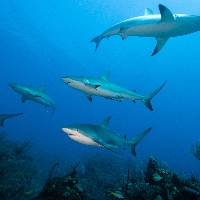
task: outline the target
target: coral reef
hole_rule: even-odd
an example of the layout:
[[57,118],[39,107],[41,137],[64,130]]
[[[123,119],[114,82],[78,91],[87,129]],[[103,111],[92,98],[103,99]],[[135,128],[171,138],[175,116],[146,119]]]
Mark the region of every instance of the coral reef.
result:
[[155,200],[153,199],[162,200],[189,200],[193,199],[194,200],[198,200],[200,196],[200,184],[198,180],[192,174],[189,179],[179,177],[176,173],[171,174],[171,172],[167,168],[167,164],[160,162],[152,156],[150,156],[148,165],[145,172],[141,171],[140,179],[138,176],[131,178],[126,180],[128,181],[122,186],[122,193],[126,199],[143,200]]
[[76,168],[78,165],[76,167],[72,167],[73,169],[73,171],[67,174],[63,177],[54,177],[53,178],[52,173],[55,167],[59,165],[59,163],[56,163],[52,168],[50,172],[47,180],[45,185],[39,195],[36,199],[53,200],[82,200],[80,199],[90,200],[91,198],[87,196],[86,191],[82,188],[80,184],[78,184],[77,173]]
[[7,140],[4,133],[0,133],[0,195],[1,199],[14,199],[12,200],[19,199],[21,200],[25,199],[29,199],[28,194],[32,192],[29,192],[32,182],[32,178],[36,173],[32,165],[32,158],[29,156],[28,151],[31,146],[30,142],[24,142],[24,143],[13,141]]
[[192,143],[192,145],[189,149],[190,153],[194,155],[199,161],[200,159],[200,139],[196,144],[196,145],[195,147]]
[[[112,158],[112,164],[111,166],[109,156],[98,155],[81,161],[72,171],[63,177],[56,177],[52,178],[52,169],[48,179],[43,189],[38,198],[39,199],[48,199],[46,200],[57,199],[69,200],[76,199],[88,199],[103,200],[123,198],[127,200],[180,200],[198,200],[200,196],[200,184],[193,174],[187,179],[180,177],[175,173],[170,172],[166,163],[158,161],[157,159],[152,156],[149,157],[149,162],[145,164],[144,162],[134,164],[129,161],[122,160],[117,157]],[[78,170],[81,175],[77,176]]]
[[[81,162],[80,166],[76,169],[81,173],[78,174],[79,182],[83,185],[85,190],[93,197],[96,199],[111,199],[112,196],[108,196],[109,192],[114,190],[116,192],[115,188],[116,189],[120,188],[123,183],[124,179],[126,179],[127,171],[129,167],[131,167],[135,168],[134,164],[133,164],[131,159],[126,159],[128,160],[123,159],[123,157],[119,155],[113,155],[112,153],[112,160],[110,156],[111,155],[94,154],[94,155],[88,158],[89,157],[84,157],[81,161]],[[84,167],[84,172],[83,174],[81,169],[80,168]]]

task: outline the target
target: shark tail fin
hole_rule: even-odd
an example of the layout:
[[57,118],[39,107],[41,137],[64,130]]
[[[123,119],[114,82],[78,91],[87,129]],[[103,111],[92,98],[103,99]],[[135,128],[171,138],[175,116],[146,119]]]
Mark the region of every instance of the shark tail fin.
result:
[[52,117],[55,111],[55,108],[54,108],[52,113],[51,115]]
[[144,98],[142,98],[142,100],[145,106],[152,111],[153,111],[152,105],[151,105],[150,101],[163,87],[166,83],[166,80],[165,83],[157,89],[152,92],[149,93],[144,96]]
[[135,157],[136,155],[135,147],[147,133],[151,131],[150,130],[153,128],[151,127],[149,128],[143,132],[137,135],[128,141],[130,142],[129,147],[131,152]]
[[89,42],[95,42],[96,43],[96,47],[95,52],[96,52],[100,43],[103,38],[100,36],[98,36],[94,38]]
[[3,128],[3,124],[4,120],[2,120],[4,119],[0,120],[0,124]]

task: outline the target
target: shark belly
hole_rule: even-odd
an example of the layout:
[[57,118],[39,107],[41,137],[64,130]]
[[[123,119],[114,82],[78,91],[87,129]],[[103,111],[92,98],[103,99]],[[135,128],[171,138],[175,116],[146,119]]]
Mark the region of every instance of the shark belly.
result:
[[51,106],[49,102],[45,99],[41,97],[35,97],[33,101],[35,101],[35,102],[45,106],[46,107],[50,107]]
[[123,32],[119,33],[119,35],[133,36],[146,37],[154,37],[158,38],[167,37],[165,38],[180,36],[189,34],[195,32],[199,30],[198,25],[194,22],[179,22],[173,21],[175,22],[168,22],[156,23],[140,25],[134,26],[124,30]]
[[74,88],[87,94],[94,95],[102,97],[113,98],[118,98],[120,94],[108,89],[105,89],[101,86],[100,86],[96,88],[94,88],[90,86],[83,83],[78,83],[76,84],[71,85],[69,83],[69,87],[70,86],[73,88]]
[[107,90],[102,88],[103,87],[100,87],[96,89],[93,94],[97,96],[105,97],[110,98],[117,98],[121,95],[120,94],[115,92],[111,90]]
[[79,136],[69,135],[69,137],[77,142],[81,143],[82,144],[93,146],[103,147],[101,145],[95,142],[95,141],[88,137],[81,135],[83,136]]

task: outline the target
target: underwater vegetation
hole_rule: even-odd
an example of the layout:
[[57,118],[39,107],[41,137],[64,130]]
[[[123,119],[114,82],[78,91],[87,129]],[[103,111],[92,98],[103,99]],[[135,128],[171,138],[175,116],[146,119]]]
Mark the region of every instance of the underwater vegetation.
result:
[[157,159],[152,156],[149,157],[148,163],[144,161],[138,164],[131,162],[131,160],[124,160],[117,156],[112,158],[112,165],[109,156],[103,156],[98,154],[87,159],[84,159],[73,168],[71,172],[62,177],[52,177],[52,171],[58,165],[57,163],[53,166],[45,185],[42,191],[36,199],[48,199],[52,200],[57,199],[69,200],[78,199],[92,199],[96,200],[103,199],[110,199],[143,200],[198,200],[200,197],[200,183],[193,174],[188,178],[178,176],[177,173],[171,173],[166,163],[158,161]]
[[31,144],[29,141],[25,142],[20,142],[7,140],[5,134],[0,132],[0,196],[2,200],[8,200],[10,199],[15,200],[21,199],[19,200],[28,199],[27,195],[33,191],[30,190],[32,182],[32,178],[36,173],[32,164],[32,159],[28,152],[31,146]]
[[56,199],[61,200],[59,199],[66,200],[71,200],[90,199],[87,195],[85,190],[78,184],[77,173],[76,168],[79,164],[75,167],[71,167],[73,168],[72,172],[68,173],[63,177],[54,177],[53,178],[52,173],[55,168],[55,167],[59,166],[59,163],[56,163],[52,168],[48,176],[48,178],[43,189],[40,193],[36,199],[52,200]]
[[192,145],[189,149],[190,153],[194,155],[199,161],[200,159],[200,139],[196,144],[196,145],[195,147],[192,143]]
[[[133,199],[136,200],[153,200],[157,199],[162,200],[177,200],[196,199],[200,198],[200,184],[193,174],[187,180],[184,176],[180,177],[175,173],[170,172],[169,168],[165,162],[161,162],[152,156],[149,157],[148,164],[145,160],[140,163],[134,163],[129,160],[122,162],[122,159],[112,159],[112,166],[109,158],[105,159],[106,158],[101,159],[101,156],[96,156],[96,161],[94,158],[90,165],[91,169],[87,173],[87,164],[85,165],[86,169],[85,177],[89,177],[89,173],[98,175],[94,180],[89,181],[89,185],[86,185],[85,189],[90,192],[95,199],[112,199],[123,198],[129,200]],[[94,191],[91,191],[91,186],[93,186]],[[100,194],[102,196],[96,196]],[[102,170],[104,172],[99,172]],[[99,161],[98,163],[97,158]]]

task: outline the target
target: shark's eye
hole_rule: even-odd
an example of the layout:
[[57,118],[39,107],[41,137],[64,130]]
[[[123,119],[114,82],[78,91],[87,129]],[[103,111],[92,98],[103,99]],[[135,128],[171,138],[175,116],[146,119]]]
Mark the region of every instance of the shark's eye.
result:
[[76,131],[79,132],[78,128]]

